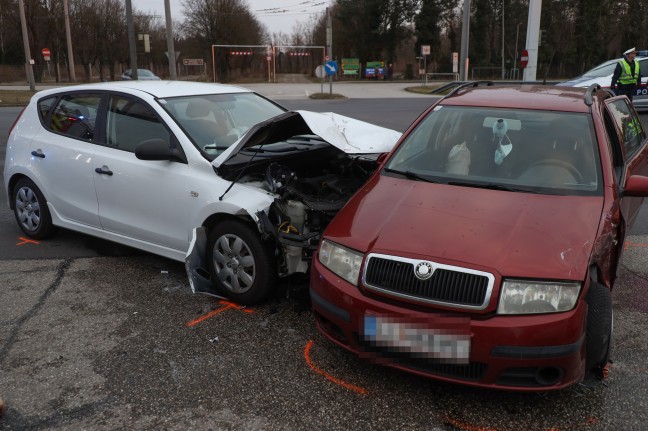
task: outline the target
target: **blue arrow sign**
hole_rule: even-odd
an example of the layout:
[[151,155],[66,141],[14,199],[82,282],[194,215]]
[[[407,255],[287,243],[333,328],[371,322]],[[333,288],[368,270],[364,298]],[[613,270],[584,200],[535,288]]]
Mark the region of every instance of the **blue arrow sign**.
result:
[[338,70],[338,66],[337,62],[333,61],[327,61],[325,65],[325,70],[327,75],[334,75],[336,74]]

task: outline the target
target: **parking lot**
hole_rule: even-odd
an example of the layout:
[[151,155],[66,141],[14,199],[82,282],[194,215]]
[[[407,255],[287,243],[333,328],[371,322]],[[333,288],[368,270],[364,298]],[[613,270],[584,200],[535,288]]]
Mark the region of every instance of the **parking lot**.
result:
[[[40,243],[23,238],[1,192],[0,197],[0,396],[5,404],[0,429],[286,429],[380,429],[479,430],[643,430],[648,419],[648,369],[646,365],[648,316],[646,251],[648,243],[645,215],[626,243],[621,272],[614,291],[614,337],[608,378],[603,382],[589,382],[559,392],[526,394],[479,390],[425,379],[365,362],[329,342],[317,332],[307,296],[305,279],[284,280],[275,298],[260,306],[245,308],[215,298],[191,294],[183,264],[71,232],[61,232],[54,238]],[[269,94],[288,108],[333,111],[402,130],[431,102],[426,97],[316,101],[296,97]],[[4,107],[0,112],[0,164],[4,162],[7,130],[18,110]]]

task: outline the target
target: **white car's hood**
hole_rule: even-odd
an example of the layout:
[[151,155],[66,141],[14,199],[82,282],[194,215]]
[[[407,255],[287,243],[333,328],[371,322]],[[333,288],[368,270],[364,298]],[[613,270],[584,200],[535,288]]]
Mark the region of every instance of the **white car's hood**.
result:
[[307,111],[289,111],[258,124],[253,127],[238,141],[232,145],[222,153],[212,162],[213,166],[218,167],[232,157],[243,148],[255,145],[278,142],[297,135],[312,134],[316,135],[348,154],[362,154],[385,153],[391,151],[402,134],[394,130],[381,127],[365,122],[333,113],[319,113]]

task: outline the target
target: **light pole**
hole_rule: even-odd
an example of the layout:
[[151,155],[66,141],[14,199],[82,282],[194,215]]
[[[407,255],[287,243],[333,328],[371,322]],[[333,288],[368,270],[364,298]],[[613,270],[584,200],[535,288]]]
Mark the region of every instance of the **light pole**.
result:
[[515,50],[515,54],[513,62],[514,67],[513,67],[516,72],[516,78],[518,78],[517,60],[518,56],[518,41],[519,31],[519,27],[521,24],[521,22],[518,22],[516,28],[516,39]]
[[132,5],[131,0],[126,0],[126,8],[127,26],[129,46],[130,63],[131,71],[131,78],[134,80],[138,80],[138,70],[136,46],[132,10]]
[[64,12],[65,24],[66,36],[68,55],[68,71],[70,82],[75,82],[76,80],[75,73],[73,52],[70,26],[69,17],[68,0],[64,0]]
[[168,56],[169,72],[171,80],[177,80],[176,69],[176,62],[174,46],[173,35],[173,31],[169,0],[165,0],[166,31]]

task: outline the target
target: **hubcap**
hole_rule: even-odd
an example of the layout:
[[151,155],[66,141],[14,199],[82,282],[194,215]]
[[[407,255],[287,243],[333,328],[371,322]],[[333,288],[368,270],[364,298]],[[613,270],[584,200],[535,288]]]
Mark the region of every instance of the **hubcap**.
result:
[[16,214],[21,225],[26,231],[33,232],[39,228],[41,215],[40,204],[36,195],[29,187],[21,187],[16,195]]
[[254,258],[248,245],[238,236],[231,234],[227,234],[218,238],[214,245],[212,257],[218,278],[225,288],[234,293],[244,293],[251,289],[255,279],[255,263]]

